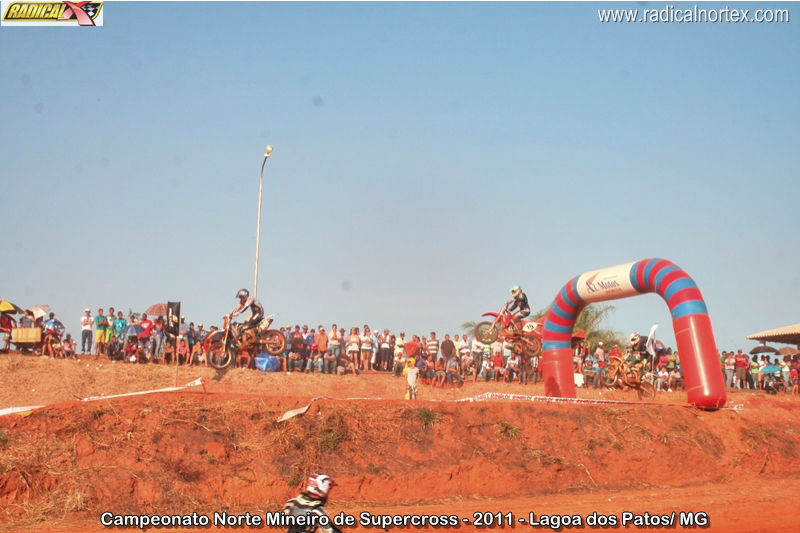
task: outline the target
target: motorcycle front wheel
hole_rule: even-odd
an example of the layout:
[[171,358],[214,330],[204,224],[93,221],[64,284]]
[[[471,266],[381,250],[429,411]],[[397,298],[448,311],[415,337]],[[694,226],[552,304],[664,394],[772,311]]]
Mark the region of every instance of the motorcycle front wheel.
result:
[[474,337],[480,342],[484,344],[490,344],[497,340],[499,332],[499,327],[496,325],[492,327],[493,322],[484,321],[477,324],[474,329]]
[[223,343],[218,341],[219,342],[214,342],[209,346],[208,357],[209,364],[213,367],[220,370],[229,366],[234,358],[232,350],[230,348],[224,349]]
[[613,363],[606,369],[606,373],[601,376],[601,380],[604,386],[609,387],[614,387],[618,381],[621,381],[621,375],[620,377],[621,370],[618,364]]
[[650,382],[646,381],[642,381],[639,386],[637,390],[637,394],[640,399],[647,399],[651,400],[655,398],[655,388]]

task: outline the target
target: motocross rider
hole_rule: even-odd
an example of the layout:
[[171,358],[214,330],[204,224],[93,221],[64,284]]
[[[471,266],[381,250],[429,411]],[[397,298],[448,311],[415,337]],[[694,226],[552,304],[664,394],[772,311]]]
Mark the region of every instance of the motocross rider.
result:
[[521,331],[521,327],[519,325],[519,321],[528,316],[531,311],[526,294],[521,289],[518,285],[514,285],[511,289],[512,299],[506,303],[506,307],[509,312],[514,311],[515,308],[517,311],[512,314],[512,322],[511,329],[515,328],[519,331]]
[[249,295],[249,291],[243,288],[238,291],[236,295],[240,303],[230,312],[229,319],[244,313],[249,307],[251,314],[242,325],[242,331],[255,328],[264,317],[263,307],[259,301]]
[[[289,500],[284,507],[284,514],[296,517],[317,516],[316,523],[303,526],[299,525],[291,525],[287,533],[338,533],[339,531],[333,524],[324,507],[331,489],[336,483],[328,476],[324,474],[314,474],[308,478],[305,490],[298,496]],[[324,525],[319,523],[322,516],[329,518]]]

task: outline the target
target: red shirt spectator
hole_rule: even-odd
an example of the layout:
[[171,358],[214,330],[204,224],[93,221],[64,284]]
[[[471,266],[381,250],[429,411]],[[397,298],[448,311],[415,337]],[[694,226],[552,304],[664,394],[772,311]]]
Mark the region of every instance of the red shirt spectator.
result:
[[146,314],[142,314],[142,319],[138,324],[145,330],[137,336],[140,339],[149,339],[153,325],[152,321],[148,319]]
[[492,363],[494,368],[503,368],[504,366],[504,361],[503,356],[499,353],[495,353],[495,354],[492,358]]
[[735,367],[749,367],[750,363],[748,357],[739,350],[735,356]]

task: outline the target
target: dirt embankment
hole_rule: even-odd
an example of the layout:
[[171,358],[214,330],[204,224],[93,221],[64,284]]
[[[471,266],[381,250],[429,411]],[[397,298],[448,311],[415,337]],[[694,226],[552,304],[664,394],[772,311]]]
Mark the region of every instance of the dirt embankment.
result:
[[[462,507],[530,508],[532,502],[551,501],[556,509],[596,500],[599,508],[621,491],[633,502],[674,501],[681,487],[686,487],[686,506],[696,503],[690,494],[719,494],[741,485],[741,490],[711,504],[727,510],[729,498],[746,497],[757,480],[761,491],[787,483],[786,491],[796,490],[800,476],[800,400],[737,394],[730,403],[744,402],[742,411],[703,412],[683,406],[681,393],[659,396],[660,405],[581,405],[497,402],[467,403],[394,400],[320,400],[304,415],[279,424],[275,421],[284,411],[306,404],[311,394],[399,398],[403,384],[389,375],[370,375],[357,378],[311,375],[264,375],[250,371],[233,371],[218,382],[210,382],[205,389],[85,402],[62,402],[31,412],[0,417],[0,529],[81,530],[96,526],[103,510],[119,514],[253,512],[277,511],[311,472],[324,471],[337,479],[334,508],[356,510],[364,508],[450,510]],[[46,403],[33,389],[61,384],[62,394],[99,394],[168,386],[175,377],[175,369],[131,366],[99,368],[98,364],[55,361],[6,360],[4,394],[19,398],[12,405]],[[421,389],[425,398],[450,399],[492,390],[541,394],[541,387],[501,384],[471,384],[460,390]]]
[[274,421],[285,411],[286,399],[270,397],[240,397],[217,394],[179,393],[117,399],[91,403],[67,403],[38,410],[27,416],[12,415],[0,418],[0,505],[3,521],[9,523],[99,515],[104,509],[120,513],[211,512],[222,509],[270,510],[279,508],[310,472],[325,471],[338,480],[337,498],[362,502],[401,504],[462,498],[496,498],[631,488],[672,487],[722,482],[742,476],[797,476],[800,472],[800,428],[795,404],[753,405],[741,412],[725,411],[707,413],[673,406],[621,407],[493,403],[471,404],[429,404],[394,401],[318,401],[306,415],[280,424]]

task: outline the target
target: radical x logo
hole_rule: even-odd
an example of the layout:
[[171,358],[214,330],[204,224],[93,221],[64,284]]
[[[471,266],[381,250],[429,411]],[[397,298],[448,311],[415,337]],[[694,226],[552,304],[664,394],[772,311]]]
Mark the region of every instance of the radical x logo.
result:
[[103,2],[94,2],[88,1],[64,1],[54,2],[32,1],[23,1],[3,2],[4,7],[2,21],[3,25],[52,25],[62,23],[76,23],[80,26],[91,26],[102,25],[102,12]]

